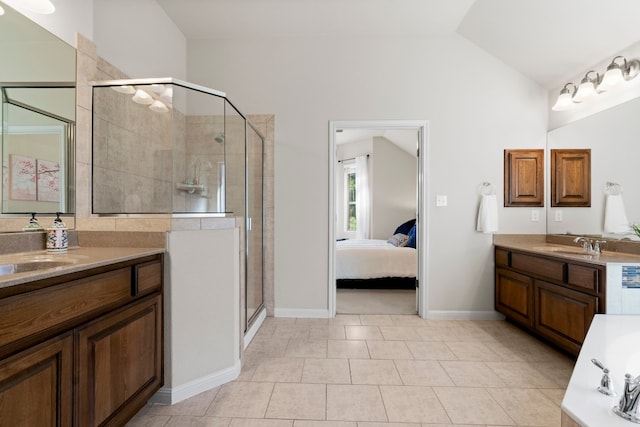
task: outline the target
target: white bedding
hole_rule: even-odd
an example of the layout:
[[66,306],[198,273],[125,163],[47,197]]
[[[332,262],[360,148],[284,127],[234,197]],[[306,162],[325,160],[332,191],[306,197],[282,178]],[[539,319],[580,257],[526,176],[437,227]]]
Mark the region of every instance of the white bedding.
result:
[[417,252],[415,248],[401,247],[396,247],[384,240],[368,240],[350,239],[336,242],[336,279],[365,279],[389,277],[415,277],[417,269]]

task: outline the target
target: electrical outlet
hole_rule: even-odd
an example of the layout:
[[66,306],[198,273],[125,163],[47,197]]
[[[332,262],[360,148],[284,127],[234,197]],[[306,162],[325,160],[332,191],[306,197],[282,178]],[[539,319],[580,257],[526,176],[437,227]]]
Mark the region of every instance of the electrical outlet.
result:
[[442,207],[447,206],[447,196],[445,195],[437,195],[436,198],[436,206],[438,207]]
[[555,217],[554,217],[556,222],[560,222],[563,221],[563,214],[562,210],[556,210],[555,213]]
[[531,221],[534,222],[538,222],[539,220],[539,211],[537,210],[532,210],[531,213]]

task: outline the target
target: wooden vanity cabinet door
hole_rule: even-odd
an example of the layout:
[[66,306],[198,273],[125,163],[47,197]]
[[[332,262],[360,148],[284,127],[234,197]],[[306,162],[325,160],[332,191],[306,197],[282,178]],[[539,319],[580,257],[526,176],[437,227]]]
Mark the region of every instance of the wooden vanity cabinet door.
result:
[[34,427],[67,427],[72,425],[72,414],[73,402],[72,397],[73,353],[73,343],[71,334],[67,334],[49,340],[41,344],[0,361],[0,425],[15,427]]
[[79,426],[122,426],[142,407],[163,383],[162,350],[162,300],[160,294],[144,299],[120,311],[101,317],[76,331],[77,343],[77,421]]
[[496,268],[495,287],[495,307],[497,311],[525,326],[529,327],[533,327],[533,279],[524,275],[508,270],[500,268]]
[[551,203],[552,207],[591,207],[591,176],[590,149],[552,149],[551,154]]
[[574,354],[578,354],[594,316],[598,310],[598,298],[581,292],[574,291],[558,285],[542,281],[535,280],[535,327],[536,331],[551,341]]

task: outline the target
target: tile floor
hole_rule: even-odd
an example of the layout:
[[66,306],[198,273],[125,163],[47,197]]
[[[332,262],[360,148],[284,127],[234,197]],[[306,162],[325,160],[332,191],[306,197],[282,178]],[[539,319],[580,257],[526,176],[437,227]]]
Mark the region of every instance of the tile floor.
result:
[[171,406],[147,406],[129,423],[128,427],[148,426],[283,427],[385,427],[506,426],[560,426],[560,404],[573,367],[573,359],[559,352],[504,321],[449,321],[423,320],[414,315],[339,315],[333,319],[300,319],[268,318],[246,351],[242,372],[237,380]]

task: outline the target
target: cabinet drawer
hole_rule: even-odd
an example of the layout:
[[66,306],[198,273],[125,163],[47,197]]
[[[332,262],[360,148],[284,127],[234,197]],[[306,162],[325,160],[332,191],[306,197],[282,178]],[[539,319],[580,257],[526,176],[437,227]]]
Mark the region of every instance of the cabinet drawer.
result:
[[597,292],[598,292],[598,268],[569,264],[568,267],[568,284],[576,286]]
[[511,253],[511,267],[536,276],[541,276],[561,282],[564,281],[565,263],[563,262],[517,253]]
[[496,266],[507,267],[509,267],[509,251],[501,249],[496,249],[495,252],[495,262]]
[[160,261],[154,261],[133,266],[133,272],[132,295],[143,294],[160,288],[162,284],[162,265]]
[[62,329],[73,325],[74,320],[95,312],[99,312],[130,298],[131,286],[131,269],[128,267],[73,281],[60,285],[18,295],[0,300],[0,311],[3,317],[3,326],[0,332],[0,354],[4,353],[1,348],[13,342],[44,331],[50,328]]

